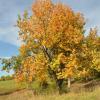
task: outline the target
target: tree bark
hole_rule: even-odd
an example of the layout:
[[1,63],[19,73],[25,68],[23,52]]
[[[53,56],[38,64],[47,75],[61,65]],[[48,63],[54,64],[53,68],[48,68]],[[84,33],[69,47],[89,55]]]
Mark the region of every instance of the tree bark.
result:
[[68,78],[68,88],[70,91],[71,83],[71,78]]
[[65,80],[61,79],[57,79],[56,83],[58,88],[59,94],[61,94],[65,91],[62,90],[63,88],[62,84],[63,86],[63,81]]

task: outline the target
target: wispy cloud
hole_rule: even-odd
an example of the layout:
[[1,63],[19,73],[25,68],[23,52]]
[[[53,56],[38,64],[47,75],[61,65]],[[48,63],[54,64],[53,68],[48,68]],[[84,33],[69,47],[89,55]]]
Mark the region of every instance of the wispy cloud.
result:
[[0,59],[10,59],[12,57],[0,57]]
[[10,1],[4,0],[0,0],[0,40],[6,42],[10,43],[14,45],[18,46],[20,45],[20,41],[18,40],[18,36],[17,32],[18,34],[18,29],[13,26],[16,25],[17,17],[18,14],[22,14],[26,8],[27,10],[30,9],[31,9],[31,5],[33,1],[34,0],[8,0]]
[[7,27],[4,31],[3,28],[0,30],[0,34],[1,32],[0,36],[0,40],[14,45],[19,46],[21,42],[18,38],[18,30],[14,27]]

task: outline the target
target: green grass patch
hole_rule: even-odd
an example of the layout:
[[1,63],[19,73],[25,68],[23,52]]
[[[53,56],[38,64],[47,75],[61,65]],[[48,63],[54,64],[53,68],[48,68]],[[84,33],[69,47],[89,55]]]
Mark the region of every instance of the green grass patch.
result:
[[3,94],[11,93],[12,92],[25,88],[25,84],[23,83],[19,84],[17,83],[13,80],[9,80],[5,81],[0,81],[0,95]]

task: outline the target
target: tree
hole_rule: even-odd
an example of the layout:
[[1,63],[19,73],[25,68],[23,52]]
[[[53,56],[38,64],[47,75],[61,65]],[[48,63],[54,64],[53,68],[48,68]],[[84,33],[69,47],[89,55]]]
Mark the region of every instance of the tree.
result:
[[3,58],[5,59],[1,59],[2,66],[2,70],[4,70],[8,72],[11,70],[13,70],[15,74],[13,77],[16,78],[16,73],[18,73],[18,71],[22,69],[21,67],[22,57],[20,56],[12,56],[11,58],[7,59]]
[[[43,65],[43,69],[44,71],[41,73],[45,75],[45,70],[47,70],[48,70],[49,76],[56,80],[57,85],[60,90],[61,90],[61,86],[64,80],[64,79],[73,77],[74,72],[75,73],[77,65],[77,61],[78,57],[77,58],[78,53],[81,49],[81,45],[84,37],[84,23],[85,25],[84,16],[83,18],[82,14],[73,12],[73,11],[71,8],[60,3],[58,3],[54,4],[51,0],[41,1],[43,0],[36,0],[33,5],[32,8],[32,15],[29,17],[27,12],[25,12],[23,17],[22,19],[19,15],[19,18],[17,22],[17,26],[18,26],[20,30],[19,33],[19,37],[23,40],[23,44],[20,49],[20,52],[21,56],[24,56],[24,59],[29,59],[27,58],[33,59],[34,65],[36,62],[37,56],[41,54],[42,53],[44,60],[42,60],[42,62],[38,60],[38,62],[36,66],[27,65],[27,66],[31,66],[34,69],[38,66],[40,72],[41,67],[40,65],[46,61],[47,65],[46,63],[44,67]],[[22,65],[24,70],[24,65],[26,63],[28,64],[30,62],[25,61],[25,63],[23,64]],[[34,70],[37,76],[38,72],[39,73],[37,70]],[[29,67],[25,69],[28,70]],[[42,78],[42,75],[39,77]]]
[[90,67],[92,71],[92,74],[95,78],[97,75],[95,74],[99,74],[100,76],[100,38],[97,33],[97,29],[95,27],[94,29],[90,29],[90,32],[86,39],[87,45],[90,50],[88,51],[91,52],[92,59],[92,63],[91,67]]
[[80,59],[79,60],[81,61],[79,61],[81,65],[79,68],[79,76],[81,76],[82,78],[82,76],[87,80],[89,79],[87,78],[92,78],[92,79],[96,77],[98,76],[96,75],[100,75],[99,69],[100,67],[100,38],[97,34],[97,29],[95,28],[91,28],[89,33],[87,37],[84,37],[84,38],[81,54]]

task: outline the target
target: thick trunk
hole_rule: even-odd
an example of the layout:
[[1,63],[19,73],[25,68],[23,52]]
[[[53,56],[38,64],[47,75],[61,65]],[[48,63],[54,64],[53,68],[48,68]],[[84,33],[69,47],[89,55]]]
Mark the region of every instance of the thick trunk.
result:
[[[56,82],[57,87],[58,87],[59,94],[62,94],[62,86],[64,79],[57,79],[56,73],[49,67],[51,66],[48,66],[48,70],[50,77],[53,77]],[[45,56],[46,55],[45,57],[47,58],[49,63],[53,60],[52,59],[51,54],[50,54],[45,46],[43,46],[43,51]]]
[[62,87],[63,83],[64,80],[63,79],[58,79],[56,82],[58,88],[59,94],[62,94],[63,93],[63,89],[62,91],[63,87],[63,85]]

